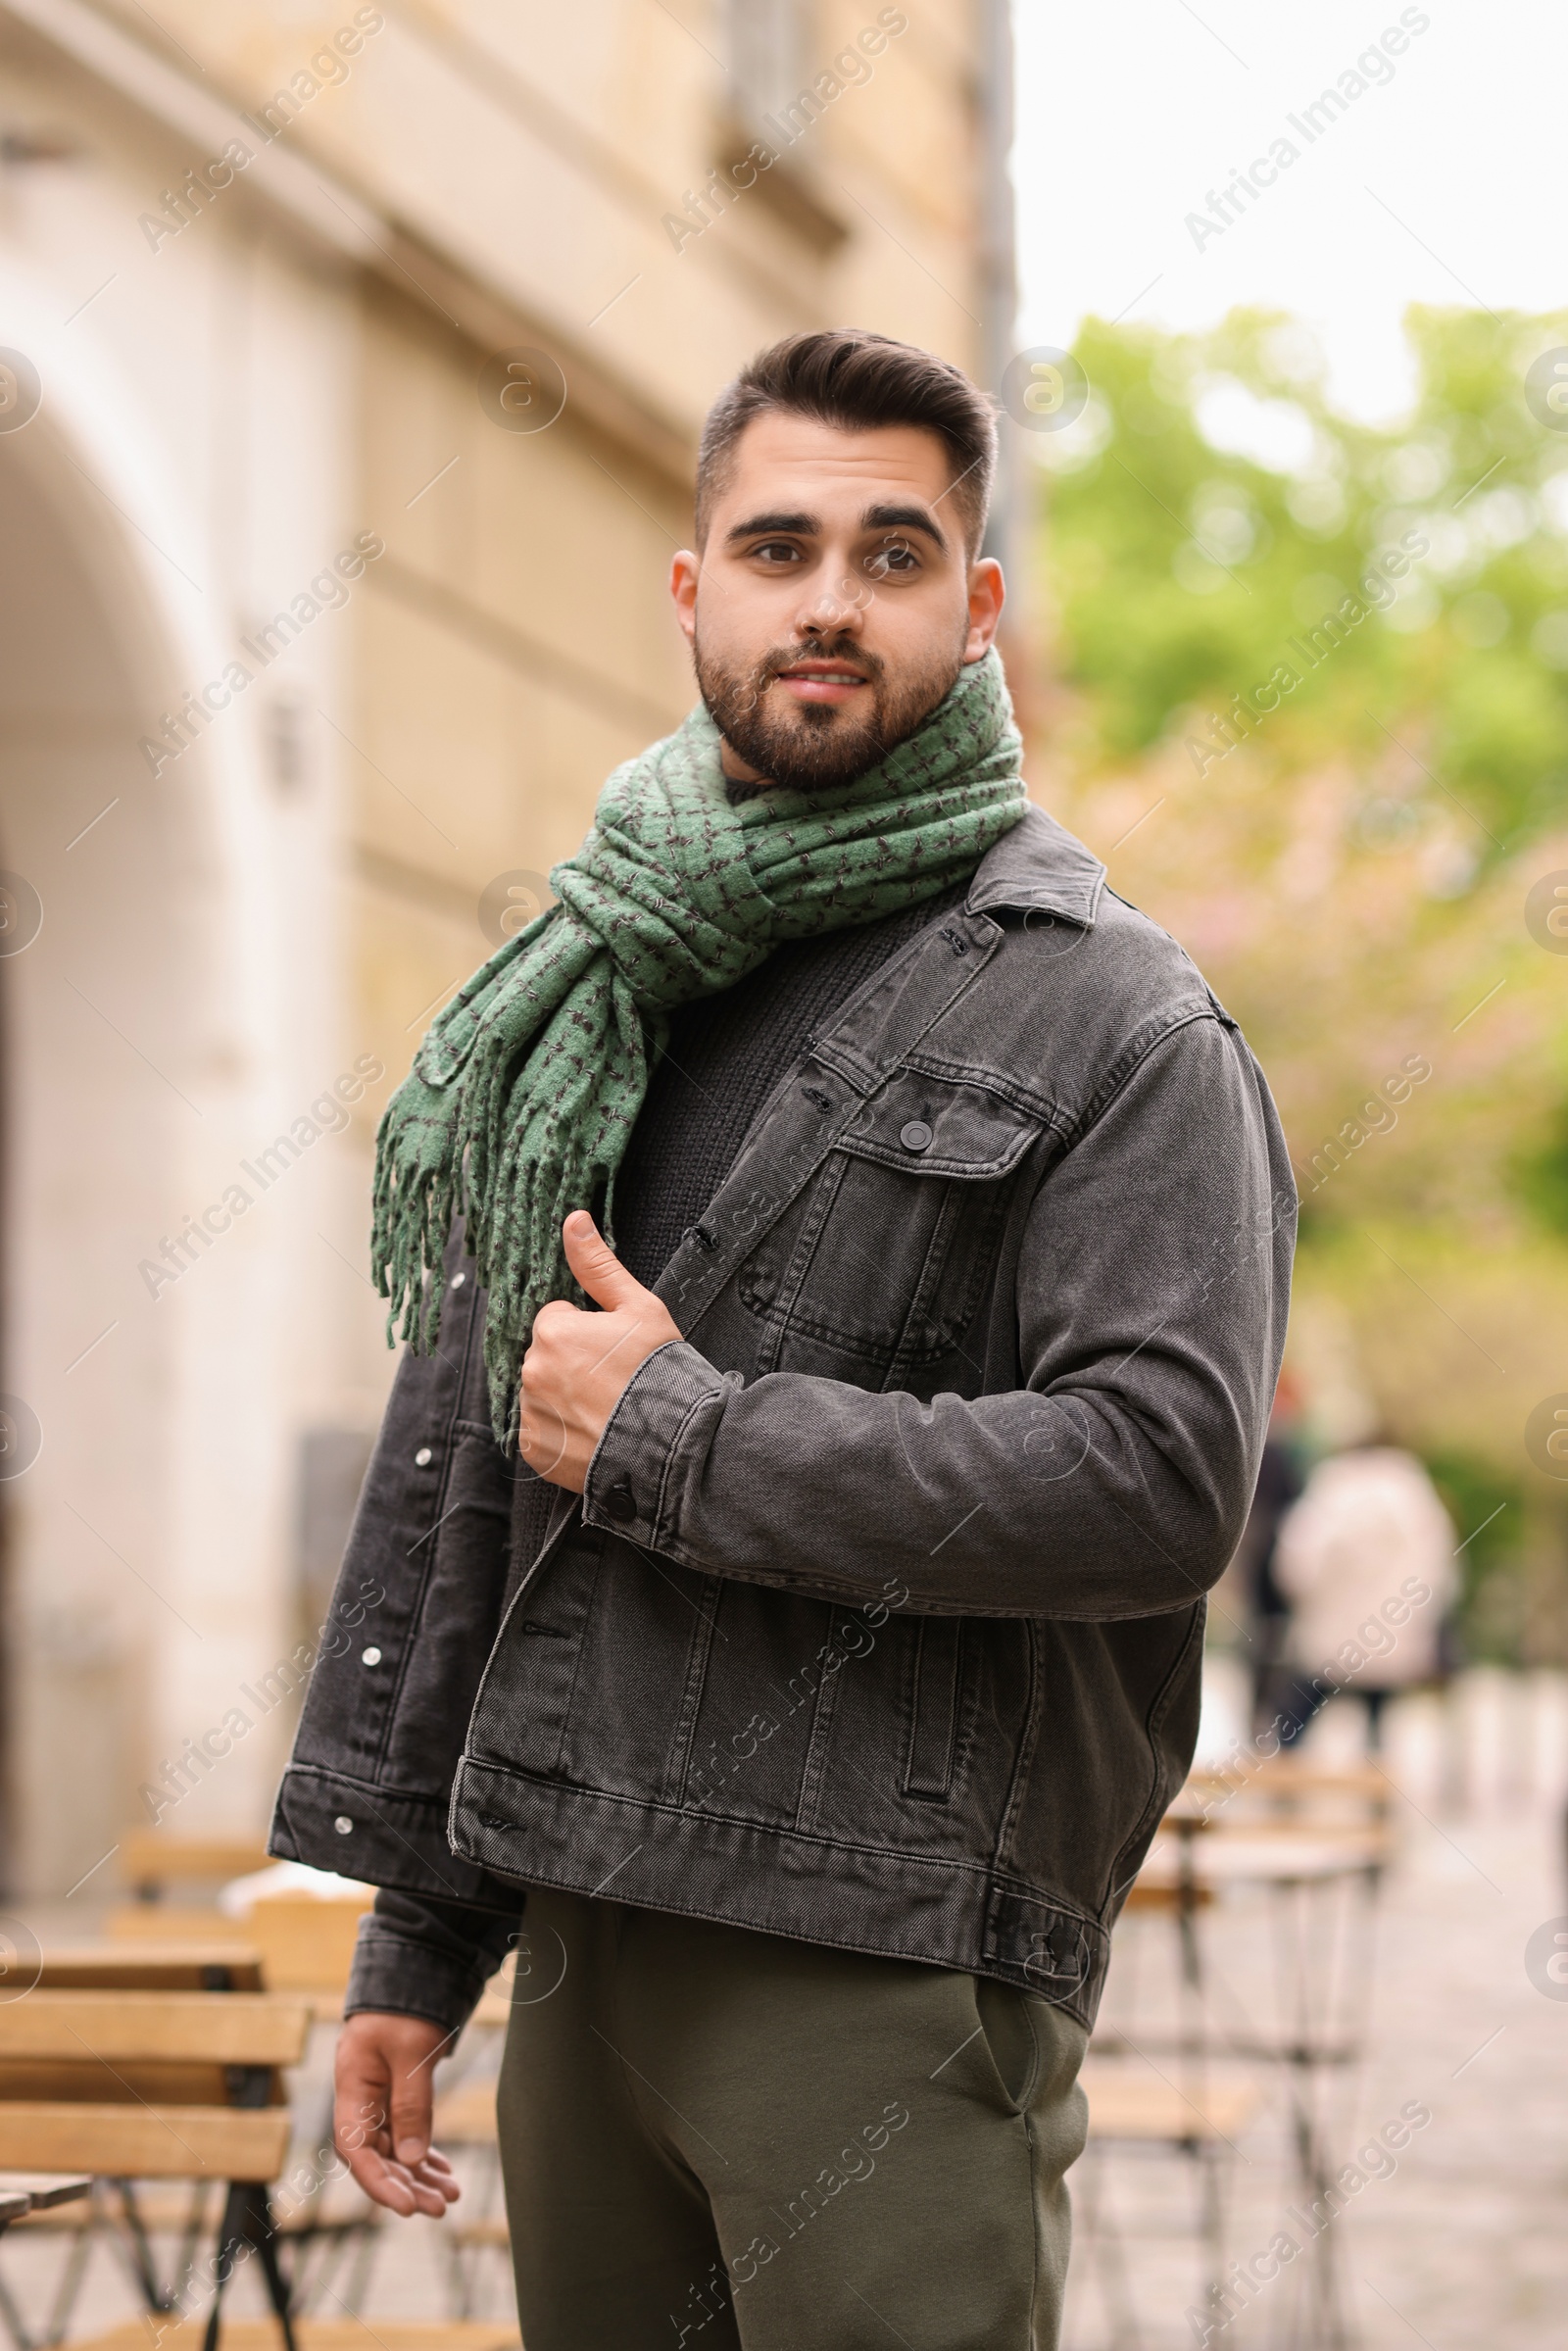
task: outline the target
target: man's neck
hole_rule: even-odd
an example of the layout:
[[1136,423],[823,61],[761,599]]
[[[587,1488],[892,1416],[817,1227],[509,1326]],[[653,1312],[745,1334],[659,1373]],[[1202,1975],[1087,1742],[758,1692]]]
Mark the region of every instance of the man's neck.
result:
[[726,739],[720,737],[720,765],[727,797],[733,807],[754,798],[770,787],[771,779],[759,773],[740,759]]

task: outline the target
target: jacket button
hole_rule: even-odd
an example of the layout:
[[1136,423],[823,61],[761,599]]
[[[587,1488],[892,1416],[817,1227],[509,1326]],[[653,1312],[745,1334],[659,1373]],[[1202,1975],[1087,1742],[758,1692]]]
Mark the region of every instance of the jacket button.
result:
[[422,1446],[416,1453],[414,1457],[416,1466],[422,1467],[428,1466],[433,1457],[432,1450],[429,1446]]
[[604,1506],[609,1515],[619,1523],[629,1522],[637,1516],[637,1504],[629,1483],[625,1478],[621,1478],[609,1488],[605,1495]]
[[353,1833],[354,1823],[351,1817],[344,1815],[340,1815],[335,1818],[334,1824],[335,1832],[341,1836],[347,1836]]
[[372,1645],[366,1648],[362,1653],[362,1662],[368,1667],[373,1667],[379,1664],[382,1655],[381,1648]]
[[922,1120],[911,1120],[902,1128],[900,1139],[905,1149],[915,1153],[925,1152],[933,1141],[933,1131],[929,1124]]

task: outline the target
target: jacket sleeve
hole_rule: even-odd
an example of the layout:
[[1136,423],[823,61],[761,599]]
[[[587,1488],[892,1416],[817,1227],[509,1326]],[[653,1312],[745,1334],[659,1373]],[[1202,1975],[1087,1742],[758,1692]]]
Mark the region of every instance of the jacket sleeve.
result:
[[345,2018],[363,2009],[423,2016],[453,2034],[460,2031],[514,1939],[519,1921],[458,1903],[383,1888],[377,1894],[373,1912],[362,1922],[344,2006]]
[[856,1602],[902,1579],[914,1611],[1106,1621],[1188,1606],[1223,1573],[1247,1519],[1283,1344],[1297,1200],[1283,1138],[1261,1075],[1233,1023],[1205,1015],[1157,1042],[1038,1187],[1019,1256],[1016,1289],[1018,1388],[974,1398],[871,1392],[833,1379],[781,1372],[746,1384],[716,1371],[689,1342],[669,1343],[627,1385],[589,1467],[586,1519],[698,1570]]

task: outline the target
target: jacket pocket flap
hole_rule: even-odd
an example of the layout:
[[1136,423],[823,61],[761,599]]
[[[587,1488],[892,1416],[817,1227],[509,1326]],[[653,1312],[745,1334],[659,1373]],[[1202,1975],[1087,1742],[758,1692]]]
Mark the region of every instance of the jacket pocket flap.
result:
[[951,1179],[995,1179],[1012,1171],[1041,1133],[1043,1123],[981,1085],[931,1077],[908,1068],[898,1072],[873,1096],[840,1139],[840,1150],[913,1173]]

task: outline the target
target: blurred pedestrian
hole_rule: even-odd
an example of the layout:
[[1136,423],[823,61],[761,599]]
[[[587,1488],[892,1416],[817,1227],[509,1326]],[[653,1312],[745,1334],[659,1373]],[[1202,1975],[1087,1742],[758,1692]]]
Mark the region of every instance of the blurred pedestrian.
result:
[[1247,1618],[1248,1663],[1251,1675],[1253,1734],[1273,1721],[1284,1678],[1293,1678],[1284,1656],[1292,1607],[1275,1575],[1279,1529],[1286,1514],[1303,1492],[1305,1473],[1299,1431],[1301,1396],[1289,1369],[1280,1374],[1263,1447],[1253,1499],[1235,1563]]
[[1413,1454],[1380,1438],[1320,1462],[1279,1527],[1273,1574],[1292,1610],[1284,1654],[1289,1673],[1279,1709],[1282,1744],[1294,1744],[1329,1696],[1350,1690],[1366,1701],[1369,1746],[1381,1745],[1383,1712],[1392,1693],[1437,1677],[1444,1670],[1443,1625],[1458,1589],[1454,1528],[1424,1466]]

